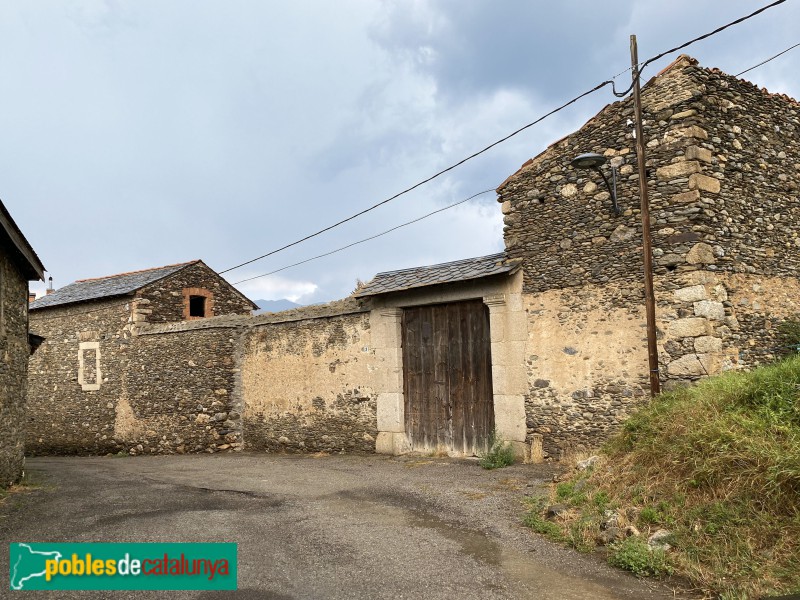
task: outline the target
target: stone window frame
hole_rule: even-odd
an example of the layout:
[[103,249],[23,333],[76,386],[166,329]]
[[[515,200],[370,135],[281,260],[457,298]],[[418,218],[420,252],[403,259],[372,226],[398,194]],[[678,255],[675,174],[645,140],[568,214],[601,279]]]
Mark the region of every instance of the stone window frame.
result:
[[[212,292],[204,288],[191,287],[193,288],[183,288],[183,320],[196,320],[214,316],[214,296]],[[203,316],[190,316],[190,300],[191,296],[201,296],[206,298],[205,315]]]
[[[100,389],[102,380],[102,376],[100,364],[101,357],[100,348],[100,343],[96,341],[91,342],[79,342],[78,361],[79,361],[78,372],[78,381],[83,391],[96,391]],[[96,377],[94,383],[87,383],[84,378],[85,368],[84,350],[95,350],[95,369]]]

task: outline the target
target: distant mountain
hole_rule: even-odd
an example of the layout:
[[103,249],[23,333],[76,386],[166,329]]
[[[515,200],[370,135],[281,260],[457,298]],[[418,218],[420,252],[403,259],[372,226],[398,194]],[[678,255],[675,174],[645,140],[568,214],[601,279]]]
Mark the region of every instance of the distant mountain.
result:
[[280,300],[256,300],[255,302],[260,309],[253,314],[259,314],[267,312],[278,312],[304,306],[286,299],[282,299]]

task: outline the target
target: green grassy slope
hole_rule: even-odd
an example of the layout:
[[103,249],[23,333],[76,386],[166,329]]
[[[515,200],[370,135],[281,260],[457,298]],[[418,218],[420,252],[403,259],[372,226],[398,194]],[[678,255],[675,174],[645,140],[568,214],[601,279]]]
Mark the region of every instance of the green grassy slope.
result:
[[[585,551],[596,547],[603,523],[621,538],[608,546],[609,562],[643,576],[674,573],[690,580],[700,591],[725,598],[756,598],[763,594],[800,592],[800,355],[781,362],[749,372],[730,373],[660,396],[634,415],[605,449],[594,467],[554,486],[551,497],[536,502],[526,520],[533,528]],[[669,549],[653,549],[647,546],[648,536],[660,528],[669,532]],[[542,509],[556,501],[568,509],[554,519],[547,520]],[[637,528],[640,535],[625,537],[627,525]]]

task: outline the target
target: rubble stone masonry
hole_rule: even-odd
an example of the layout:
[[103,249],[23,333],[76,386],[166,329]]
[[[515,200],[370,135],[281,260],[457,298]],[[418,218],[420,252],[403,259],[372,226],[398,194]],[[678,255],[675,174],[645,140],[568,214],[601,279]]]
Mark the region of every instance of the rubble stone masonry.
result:
[[352,303],[353,307],[339,310],[359,311],[313,318],[309,313],[304,319],[267,323],[248,328],[244,341],[243,374],[243,391],[245,399],[244,432],[247,449],[273,451],[350,451],[374,452],[377,433],[375,350],[372,346],[369,313],[363,312]]
[[[26,450],[29,455],[46,454],[100,454],[122,450],[123,446],[114,438],[117,400],[122,392],[123,374],[127,368],[132,337],[130,326],[130,298],[117,298],[103,301],[83,303],[30,312],[31,331],[47,339],[30,359],[29,370]],[[86,371],[91,362],[94,376]]]
[[[753,366],[775,357],[777,322],[800,310],[797,270],[800,259],[800,106],[790,98],[769,94],[750,83],[697,65],[695,60],[683,56],[644,87],[643,101],[657,308],[660,376],[667,387],[728,369]],[[529,434],[542,433],[546,451],[558,455],[578,446],[594,447],[623,420],[648,389],[638,178],[630,99],[608,106],[580,130],[558,142],[524,166],[497,190],[505,218],[505,240],[510,257],[522,259],[529,324],[529,393],[526,399]],[[618,170],[618,197],[623,215],[612,214],[610,197],[598,173],[572,168],[569,160],[584,152],[603,153]]]
[[137,322],[162,323],[180,321],[188,318],[188,303],[190,295],[200,295],[206,298],[207,317],[237,314],[246,314],[253,309],[253,305],[240,293],[229,285],[224,284],[215,272],[202,263],[196,263],[168,277],[150,284],[138,291],[134,314],[138,315]]
[[[148,323],[136,314],[152,315],[157,313],[136,313],[142,296],[47,309],[34,318],[35,329],[49,339],[32,360],[28,447],[29,454],[160,454],[235,451],[245,448],[273,452],[318,451],[374,451],[377,432],[376,399],[368,313],[352,300],[256,317],[232,315],[185,321]],[[184,281],[162,287],[162,297],[176,297],[168,292],[184,285]]]
[[28,287],[27,280],[5,253],[0,251],[0,429],[3,439],[0,449],[0,488],[17,481],[22,474],[25,436],[24,432],[25,422],[26,374],[29,353],[27,315],[27,299]]

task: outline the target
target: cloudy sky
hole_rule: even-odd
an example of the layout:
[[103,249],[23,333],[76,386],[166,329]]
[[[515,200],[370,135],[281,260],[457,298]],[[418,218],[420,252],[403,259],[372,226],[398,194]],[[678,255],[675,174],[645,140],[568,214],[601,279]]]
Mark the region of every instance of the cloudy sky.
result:
[[[259,0],[56,0],[52,2],[5,0],[0,5],[0,196],[42,259],[58,288],[72,281],[200,258],[219,271],[280,247],[380,201],[471,154],[629,66],[629,34],[637,33],[642,60],[765,5],[769,0],[637,2],[494,0]],[[377,272],[486,254],[502,250],[501,215],[492,192],[422,222],[335,255],[238,286],[253,299],[289,299],[308,304],[342,297]],[[497,185],[548,144],[575,129],[614,98],[605,89],[431,183],[314,240],[226,274],[234,283],[362,239]],[[735,74],[799,41],[800,0],[792,0],[687,50],[704,64]],[[800,98],[800,48],[746,75],[759,85]],[[673,59],[674,55],[652,66],[645,80]]]

